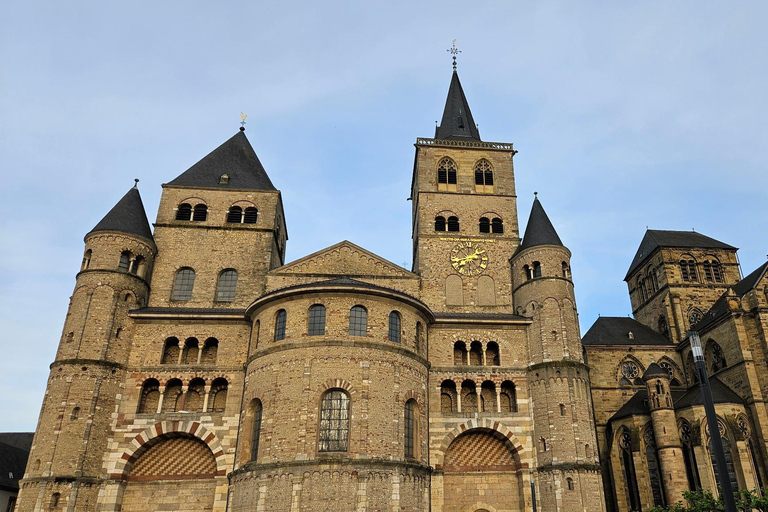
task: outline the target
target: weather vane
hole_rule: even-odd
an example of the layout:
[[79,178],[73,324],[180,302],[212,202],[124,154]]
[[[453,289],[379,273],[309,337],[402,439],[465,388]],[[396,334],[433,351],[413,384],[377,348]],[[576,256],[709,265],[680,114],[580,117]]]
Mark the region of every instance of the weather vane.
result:
[[457,55],[462,52],[456,48],[456,40],[455,38],[452,42],[452,47],[446,51],[452,54],[453,64],[453,69],[456,70],[457,65],[456,61],[457,57]]
[[240,116],[242,120],[240,124],[241,124],[241,131],[244,131],[245,129],[246,120],[248,116],[242,112],[241,111]]

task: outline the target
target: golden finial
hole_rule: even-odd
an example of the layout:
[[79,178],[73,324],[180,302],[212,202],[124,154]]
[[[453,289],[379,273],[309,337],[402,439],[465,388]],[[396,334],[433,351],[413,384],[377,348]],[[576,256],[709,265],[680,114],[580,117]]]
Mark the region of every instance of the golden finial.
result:
[[249,117],[242,112],[240,112],[240,116],[242,120],[240,124],[241,124],[241,126],[240,130],[243,131],[245,130],[246,118]]

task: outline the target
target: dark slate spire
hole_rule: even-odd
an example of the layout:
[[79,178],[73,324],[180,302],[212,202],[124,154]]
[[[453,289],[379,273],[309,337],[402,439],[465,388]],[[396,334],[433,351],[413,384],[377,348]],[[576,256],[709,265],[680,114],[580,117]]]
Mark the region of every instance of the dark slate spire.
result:
[[[202,188],[272,191],[276,190],[259,160],[254,150],[246,137],[243,128],[232,137],[176,178],[166,185]],[[227,175],[224,180],[221,175]]]
[[561,241],[552,224],[537,197],[535,197],[523,239],[519,249],[521,250],[540,245],[552,245],[563,246]]
[[642,376],[642,380],[646,381],[652,378],[665,378],[669,379],[669,373],[658,365],[656,362],[652,362],[645,371]]
[[465,96],[456,70],[454,70],[452,76],[444,111],[440,125],[436,130],[435,139],[460,139],[480,141],[479,131],[474,121],[467,101]]
[[134,185],[107,214],[86,236],[99,231],[117,231],[141,237],[154,245],[154,241],[152,233],[139,192],[137,185]]

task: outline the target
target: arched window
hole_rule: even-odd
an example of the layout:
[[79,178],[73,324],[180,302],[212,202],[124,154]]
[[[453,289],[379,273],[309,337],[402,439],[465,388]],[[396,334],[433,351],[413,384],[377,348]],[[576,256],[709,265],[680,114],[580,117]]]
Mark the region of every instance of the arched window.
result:
[[727,363],[722,349],[717,342],[713,340],[709,340],[707,344],[706,359],[709,364],[712,373],[716,372],[725,368],[727,368]]
[[417,415],[418,407],[416,402],[414,399],[410,399],[405,403],[404,416],[404,454],[406,458],[411,458],[415,457],[415,448],[417,444]]
[[189,384],[183,409],[189,412],[202,412],[204,403],[205,383],[203,379],[199,378],[194,378]]
[[493,186],[493,172],[490,163],[485,159],[481,159],[476,163],[475,168],[475,185],[482,185]]
[[441,383],[441,412],[446,413],[457,412],[457,391],[455,382],[451,380],[446,380]]
[[454,216],[450,216],[447,220],[447,231],[452,232],[459,232],[460,230],[459,220],[458,217]]
[[193,365],[197,364],[198,360],[199,346],[199,342],[197,338],[191,337],[185,341],[182,356],[182,360],[183,364]]
[[258,212],[257,208],[253,207],[247,207],[244,213],[243,222],[247,224],[253,224],[257,223],[258,216]]
[[692,308],[689,312],[688,316],[689,324],[690,328],[692,328],[701,321],[703,317],[703,313],[697,308]]
[[349,329],[348,334],[351,336],[366,336],[367,332],[367,312],[366,308],[360,305],[356,305],[350,309]]
[[76,420],[79,418],[80,408],[81,407],[74,407],[72,410],[70,417],[70,420]]
[[478,341],[473,341],[470,346],[469,357],[469,364],[473,366],[479,366],[483,365],[483,355],[482,344]]
[[131,263],[130,269],[130,273],[134,274],[135,275],[140,274],[140,268],[143,267],[143,257],[137,255],[133,260]]
[[457,184],[457,169],[455,164],[452,159],[448,157],[444,157],[438,164],[438,183],[443,184]]
[[222,378],[217,378],[212,382],[209,401],[209,410],[212,412],[224,412],[226,407],[226,403],[228,391],[228,383],[226,379]]
[[670,335],[670,333],[666,318],[664,315],[660,315],[658,321],[658,331],[664,336],[669,339]]
[[570,268],[567,262],[563,261],[561,264],[562,273],[562,277],[568,279],[570,279]]
[[187,301],[191,300],[195,277],[195,273],[193,269],[189,268],[182,268],[177,272],[175,277],[173,291],[171,300],[176,301]]
[[187,221],[191,220],[192,216],[192,206],[187,203],[183,203],[178,206],[175,219],[178,220]]
[[118,266],[118,270],[125,271],[129,271],[131,254],[129,251],[125,251],[121,253]]
[[251,432],[251,454],[250,459],[256,462],[258,454],[260,435],[262,420],[262,403],[258,400],[254,400],[253,409],[253,424]]
[[533,275],[532,270],[530,266],[526,264],[523,267],[524,278],[526,281],[532,279]]
[[226,223],[242,223],[242,207],[233,205],[230,208],[227,214]]
[[500,402],[500,406],[501,412],[510,412],[514,413],[518,412],[517,404],[516,391],[514,383],[510,381],[505,381],[501,383]]
[[664,506],[664,494],[662,481],[658,459],[656,452],[656,444],[653,429],[650,425],[645,429],[644,436],[646,456],[646,460],[648,467],[649,475],[654,506]]
[[567,479],[566,477],[567,490],[574,490],[574,482],[572,478],[568,477]]
[[163,398],[162,411],[165,412],[176,412],[180,410],[183,399],[182,390],[182,382],[178,379],[172,379],[167,382]]
[[481,385],[481,391],[479,397],[478,411],[483,412],[497,412],[496,399],[496,388],[494,382],[490,381],[484,381]]
[[93,250],[89,249],[85,251],[81,266],[81,271],[85,270],[89,268],[92,255],[92,251]]
[[285,339],[286,323],[287,315],[286,310],[280,309],[276,314],[275,320],[275,324],[274,341],[279,341]]
[[52,494],[51,503],[51,507],[57,507],[59,506],[60,498],[60,493],[57,492]]
[[216,301],[221,302],[234,302],[238,276],[237,271],[233,269],[226,269],[221,272],[218,279]]
[[445,217],[441,216],[436,216],[435,219],[435,231],[446,231],[446,221]]
[[466,345],[463,341],[456,341],[454,344],[454,365],[467,365],[468,361],[468,355]]
[[684,259],[686,258],[680,260],[679,264],[683,281],[687,281],[694,282],[698,280],[696,270],[696,262],[692,259]]
[[[723,452],[725,456],[726,464],[731,487],[735,493],[739,488],[738,481],[734,464],[734,457],[731,448],[731,444],[724,426],[719,424],[717,425],[720,429]],[[720,476],[718,470],[711,438],[710,439],[708,445],[711,461],[716,481],[720,486]]]
[[192,220],[195,221],[205,221],[207,218],[207,205],[200,203],[202,204],[196,204],[194,208]]
[[308,336],[325,335],[326,310],[325,306],[318,304],[309,307],[308,324]]
[[350,400],[348,394],[344,391],[340,389],[333,389],[326,392],[323,396],[321,401],[319,433],[318,450],[322,452],[341,451],[347,451],[348,447],[349,421]]
[[461,389],[461,402],[462,412],[478,412],[478,400],[475,381],[470,380],[466,380],[462,382]]
[[542,277],[542,273],[541,266],[540,262],[534,260],[533,265],[533,277],[535,278]]
[[691,426],[687,421],[683,420],[680,425],[679,430],[680,439],[682,443],[683,449],[682,449],[689,489],[694,491],[701,489],[701,484],[695,454],[693,449],[692,434],[692,430]]
[[566,415],[566,408],[565,404],[561,404],[563,403],[559,404],[560,413],[561,417]]
[[488,342],[486,350],[486,364],[495,366],[499,366],[500,364],[499,348],[497,342]]
[[389,320],[388,339],[393,342],[399,343],[401,338],[401,317],[398,311],[392,311],[389,316]]
[[219,341],[215,338],[209,338],[205,340],[202,352],[200,359],[202,364],[208,365],[212,365],[216,363]]
[[482,233],[490,233],[491,229],[490,224],[490,220],[486,217],[482,217],[479,221],[479,232]]
[[624,481],[627,487],[628,500],[630,505],[630,510],[640,510],[641,505],[639,491],[634,466],[631,443],[631,435],[626,428],[620,431],[618,435],[618,440],[620,456],[624,472]]
[[178,364],[179,360],[180,347],[178,338],[174,337],[168,337],[165,342],[163,354],[161,364]]
[[497,234],[503,234],[504,232],[502,219],[498,218],[494,218],[491,223],[492,233]]

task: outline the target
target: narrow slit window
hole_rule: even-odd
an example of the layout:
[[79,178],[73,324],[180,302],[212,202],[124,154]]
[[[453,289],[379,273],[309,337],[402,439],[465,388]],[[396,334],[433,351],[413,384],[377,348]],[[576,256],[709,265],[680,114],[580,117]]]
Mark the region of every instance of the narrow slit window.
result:
[[396,311],[392,311],[389,316],[389,322],[388,337],[389,341],[392,341],[398,343],[400,342],[401,320],[400,314]]
[[282,309],[277,312],[275,326],[274,341],[279,341],[285,339],[286,323],[287,315],[286,310]]

